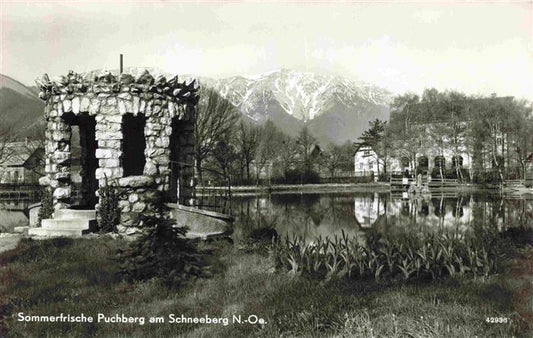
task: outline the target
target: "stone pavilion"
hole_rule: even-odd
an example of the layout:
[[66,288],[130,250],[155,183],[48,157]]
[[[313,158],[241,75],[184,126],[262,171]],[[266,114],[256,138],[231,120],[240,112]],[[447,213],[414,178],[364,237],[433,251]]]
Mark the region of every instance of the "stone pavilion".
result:
[[[119,205],[121,212],[120,233],[134,233],[134,219],[141,213],[148,212],[161,200],[185,206],[195,206],[194,156],[194,137],[195,107],[199,98],[197,94],[198,86],[195,80],[180,81],[177,76],[169,79],[161,75],[154,77],[147,70],[135,76],[123,73],[116,75],[109,72],[78,74],[71,71],[67,75],[51,81],[46,74],[36,82],[40,90],[39,97],[46,102],[44,113],[46,121],[45,144],[45,176],[40,179],[40,184],[49,189],[53,196],[54,218],[42,221],[42,228],[30,228],[30,234],[41,235],[78,235],[90,230],[98,213],[99,202],[98,191],[107,184],[115,185],[121,193]],[[75,204],[71,169],[72,155],[72,135],[74,125],[79,131],[81,175],[81,188],[77,194]]]

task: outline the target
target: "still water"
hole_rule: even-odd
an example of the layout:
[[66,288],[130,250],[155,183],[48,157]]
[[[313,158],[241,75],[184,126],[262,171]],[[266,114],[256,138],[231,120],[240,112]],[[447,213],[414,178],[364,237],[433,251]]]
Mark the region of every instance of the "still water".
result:
[[310,240],[319,236],[340,236],[343,230],[347,235],[356,235],[371,229],[379,231],[401,231],[407,227],[430,231],[446,228],[464,231],[476,224],[492,225],[502,229],[518,225],[533,226],[533,198],[505,196],[485,193],[465,194],[433,194],[429,196],[417,198],[393,195],[389,193],[291,193],[254,196],[238,196],[233,199],[233,213],[236,217],[234,235],[237,242],[251,229],[264,226],[273,226],[282,237],[286,234],[295,235]]
[[[265,195],[233,196],[232,213],[236,218],[234,226],[234,239],[238,241],[249,231],[255,228],[267,226],[275,227],[280,235],[295,235],[310,240],[320,236],[324,237],[328,236],[341,235],[342,231],[350,235],[355,235],[370,229],[381,231],[401,231],[406,227],[418,227],[422,230],[434,230],[446,228],[464,231],[476,224],[494,225],[500,229],[522,225],[533,227],[533,196],[504,196],[484,193],[447,195],[433,193],[431,197],[419,198],[406,198],[388,193],[289,193]],[[25,210],[33,201],[0,201],[0,232],[10,232],[16,226],[28,225],[28,216]]]

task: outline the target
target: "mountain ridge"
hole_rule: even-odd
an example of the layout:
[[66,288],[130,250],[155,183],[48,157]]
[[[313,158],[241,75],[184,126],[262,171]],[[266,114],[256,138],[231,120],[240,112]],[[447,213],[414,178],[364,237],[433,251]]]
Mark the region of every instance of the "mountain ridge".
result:
[[[376,118],[388,119],[388,104],[391,99],[391,93],[384,89],[365,82],[348,79],[341,76],[307,71],[299,71],[288,69],[281,69],[258,74],[232,76],[219,79],[188,74],[179,75],[180,79],[197,78],[201,86],[213,88],[223,97],[229,100],[243,115],[259,124],[270,120],[285,133],[295,137],[304,125],[308,125],[311,131],[322,144],[333,143],[339,144],[349,141],[355,141],[368,126],[368,122]],[[21,101],[30,101],[33,110],[37,100],[42,106],[42,102],[38,99],[34,88],[27,86],[5,75],[1,75],[3,89],[15,89]],[[175,76],[156,67],[125,67],[124,72],[137,76],[147,69],[154,77],[162,75],[168,78]],[[99,69],[88,72],[96,75],[104,70]],[[108,70],[115,74],[120,73],[118,69]]]
[[11,135],[19,138],[35,136],[38,129],[42,129],[44,126],[43,112],[44,108],[44,102],[38,98],[38,93],[35,89],[26,86],[20,82],[6,75],[0,74],[0,118],[2,122],[2,127],[7,128]]

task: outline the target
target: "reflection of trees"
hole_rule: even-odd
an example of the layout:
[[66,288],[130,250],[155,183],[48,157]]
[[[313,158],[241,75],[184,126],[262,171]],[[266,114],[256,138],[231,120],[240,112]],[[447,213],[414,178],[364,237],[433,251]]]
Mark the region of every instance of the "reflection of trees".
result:
[[429,212],[429,206],[426,200],[422,200],[420,204],[420,209],[419,207],[418,215],[423,216],[428,216]]
[[[450,197],[444,196],[430,199],[396,199],[387,195],[359,194],[282,194],[278,195],[235,197],[234,211],[238,214],[234,232],[238,234],[262,226],[274,226],[282,237],[287,233],[310,239],[319,236],[340,235],[342,230],[350,234],[355,234],[361,230],[361,225],[374,227],[380,231],[401,231],[402,227],[420,227],[424,229],[438,229],[442,227],[456,227],[463,230],[470,228],[476,223],[495,226],[505,224],[511,226],[523,224],[532,226],[533,201],[521,199],[505,199],[482,195],[471,195]],[[361,212],[366,212],[366,217],[371,221],[367,224],[360,224]],[[368,207],[373,210],[370,216]],[[359,205],[353,201],[360,201]]]

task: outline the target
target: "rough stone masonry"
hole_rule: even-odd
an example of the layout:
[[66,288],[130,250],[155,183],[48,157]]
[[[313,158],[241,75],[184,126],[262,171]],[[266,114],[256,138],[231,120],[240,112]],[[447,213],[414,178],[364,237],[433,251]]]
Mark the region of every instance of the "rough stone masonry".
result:
[[53,195],[53,202],[55,210],[71,207],[73,188],[71,173],[72,154],[71,149],[72,125],[79,125],[81,153],[80,158],[82,183],[80,192],[83,205],[98,209],[98,190],[107,184],[115,184],[123,193],[119,205],[122,212],[120,231],[124,232],[132,225],[136,215],[149,211],[160,198],[186,205],[194,205],[194,134],[195,106],[198,101],[196,80],[180,81],[177,76],[169,80],[162,76],[154,78],[147,70],[135,77],[130,74],[115,75],[105,71],[97,75],[92,73],[80,74],[71,71],[67,74],[51,81],[46,74],[36,82],[41,91],[39,97],[46,102],[44,113],[46,121],[45,144],[45,175],[39,183],[49,188]]

